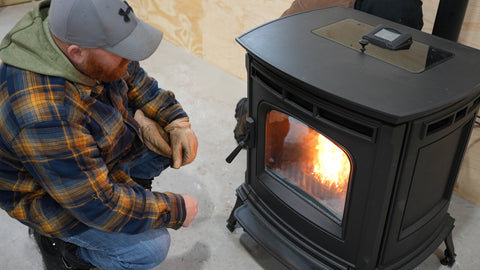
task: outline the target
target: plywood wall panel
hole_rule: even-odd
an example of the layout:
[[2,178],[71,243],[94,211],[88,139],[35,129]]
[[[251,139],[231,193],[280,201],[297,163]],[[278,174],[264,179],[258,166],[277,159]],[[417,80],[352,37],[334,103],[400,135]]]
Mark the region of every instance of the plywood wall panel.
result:
[[202,56],[203,45],[201,21],[205,15],[202,6],[202,0],[177,0],[173,1],[169,0],[136,0],[129,1],[138,16],[164,32],[164,38],[169,41],[199,56]]
[[208,15],[202,21],[204,40],[204,45],[203,58],[208,61],[228,71],[238,77],[246,80],[245,61],[245,50],[235,42],[235,38],[241,34],[253,28],[277,18],[290,6],[290,0],[272,0],[268,1],[248,0],[237,1],[219,0],[211,0],[209,1],[204,1],[204,6],[208,11]]
[[434,23],[437,10],[438,6],[439,0],[423,0],[423,7],[422,5],[423,13],[423,17],[424,25],[422,29],[422,31],[429,33],[432,33]]
[[291,5],[290,0],[244,0],[240,1],[220,0],[131,0],[130,2],[137,15],[163,31],[165,39],[177,45],[236,76],[245,79],[246,75],[244,60],[245,50],[235,42],[235,37],[257,26],[277,18]]

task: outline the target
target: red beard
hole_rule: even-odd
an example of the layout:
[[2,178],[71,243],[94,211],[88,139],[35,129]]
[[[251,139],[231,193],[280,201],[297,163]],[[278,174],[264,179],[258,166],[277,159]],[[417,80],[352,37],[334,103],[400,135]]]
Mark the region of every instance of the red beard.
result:
[[118,80],[123,77],[127,70],[130,60],[124,59],[119,63],[119,65],[110,69],[108,68],[98,60],[96,58],[90,57],[87,62],[85,71],[84,71],[86,75],[93,79],[98,80],[105,82],[109,82],[113,81]]

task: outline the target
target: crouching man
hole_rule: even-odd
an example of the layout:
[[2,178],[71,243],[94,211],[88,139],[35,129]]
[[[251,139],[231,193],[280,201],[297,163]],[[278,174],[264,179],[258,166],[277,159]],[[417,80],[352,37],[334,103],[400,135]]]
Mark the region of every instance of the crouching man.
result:
[[141,68],[138,61],[148,58],[157,48],[162,38],[162,32],[137,18],[125,0],[45,0],[25,15],[3,40],[0,46],[0,120],[0,205],[11,217],[32,228],[48,269],[87,269],[93,267],[104,269],[151,269],[163,261],[169,249],[170,237],[167,228],[177,229],[189,226],[197,213],[197,201],[188,195],[165,192],[152,192],[150,188],[152,179],[169,166],[179,168],[193,161],[197,150],[197,139],[191,128],[187,114],[171,92],[159,88],[156,81]]

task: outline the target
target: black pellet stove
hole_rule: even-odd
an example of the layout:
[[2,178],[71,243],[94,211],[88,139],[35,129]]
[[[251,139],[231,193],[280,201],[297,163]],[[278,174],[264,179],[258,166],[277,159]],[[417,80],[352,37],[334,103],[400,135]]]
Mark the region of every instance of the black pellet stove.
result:
[[[444,264],[453,265],[455,258],[452,236],[455,221],[447,212],[456,179],[480,102],[480,51],[348,8],[335,7],[306,12],[272,21],[239,36],[236,40],[247,50],[246,63],[248,74],[248,136],[240,145],[247,147],[247,166],[245,182],[236,190],[237,202],[226,226],[233,231],[237,223],[276,258],[291,269],[412,269],[435,251],[444,240],[446,245]],[[408,48],[393,50],[361,42],[363,35],[381,24],[398,32],[411,34],[413,42]]]

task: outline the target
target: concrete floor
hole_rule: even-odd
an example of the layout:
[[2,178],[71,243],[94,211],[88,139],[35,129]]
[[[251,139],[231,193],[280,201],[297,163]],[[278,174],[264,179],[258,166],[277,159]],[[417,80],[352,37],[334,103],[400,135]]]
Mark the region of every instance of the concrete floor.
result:
[[[233,136],[235,103],[246,94],[246,83],[239,79],[164,40],[155,54],[142,64],[150,75],[158,79],[160,87],[174,90],[178,99],[190,114],[192,124],[199,140],[199,152],[195,162],[179,170],[168,170],[158,177],[154,183],[154,190],[189,194],[199,200],[199,214],[190,227],[171,232],[172,244],[169,255],[164,263],[154,269],[159,270],[211,270],[250,269],[285,270],[284,266],[279,263],[245,233],[240,227],[232,233],[225,228],[226,221],[235,202],[235,189],[243,182],[246,161],[245,150],[229,165],[224,160],[236,145]],[[456,220],[453,236],[458,260],[452,269],[472,270],[480,269],[480,257],[477,248],[480,238],[480,208],[454,195],[449,211]],[[0,269],[11,270],[22,270],[43,269],[39,252],[32,239],[28,235],[26,227],[0,211],[0,264]],[[6,7],[0,7],[0,37],[4,36],[17,20],[34,4],[29,3]],[[443,245],[415,269],[423,270],[450,269],[439,263],[438,256],[443,255]]]

